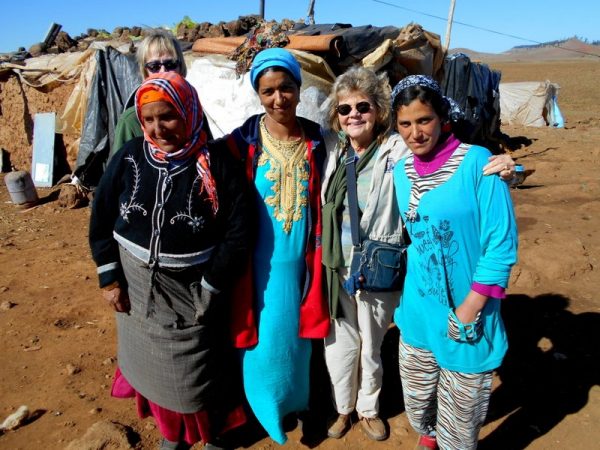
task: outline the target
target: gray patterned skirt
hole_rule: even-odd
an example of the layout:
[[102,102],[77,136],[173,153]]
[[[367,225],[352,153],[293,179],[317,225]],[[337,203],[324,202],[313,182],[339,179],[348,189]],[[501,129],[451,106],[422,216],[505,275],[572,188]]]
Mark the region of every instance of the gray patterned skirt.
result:
[[218,297],[207,304],[202,304],[200,283],[203,268],[197,266],[180,270],[157,269],[154,273],[149,266],[132,256],[128,251],[120,247],[121,262],[128,285],[131,310],[129,314],[117,313],[118,351],[118,362],[121,372],[134,389],[150,401],[170,410],[182,413],[190,413],[210,409],[218,402],[223,407],[223,399],[217,397],[228,388],[222,384],[227,382],[229,368],[225,366],[223,357],[227,353],[226,313]]

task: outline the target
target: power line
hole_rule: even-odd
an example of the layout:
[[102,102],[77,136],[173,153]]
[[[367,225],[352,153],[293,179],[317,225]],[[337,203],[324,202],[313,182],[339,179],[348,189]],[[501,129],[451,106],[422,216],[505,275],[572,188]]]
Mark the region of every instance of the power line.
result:
[[[539,45],[547,45],[546,43],[519,36],[501,32],[494,30],[458,21],[455,20],[452,22],[466,27],[475,29],[520,40],[525,41]],[[386,5],[418,14],[440,20],[445,22],[447,18],[431,14],[405,7],[392,3],[380,0],[371,0],[374,2]],[[598,54],[562,47],[558,44],[553,44],[554,47],[567,51],[569,51],[586,55],[600,57]]]

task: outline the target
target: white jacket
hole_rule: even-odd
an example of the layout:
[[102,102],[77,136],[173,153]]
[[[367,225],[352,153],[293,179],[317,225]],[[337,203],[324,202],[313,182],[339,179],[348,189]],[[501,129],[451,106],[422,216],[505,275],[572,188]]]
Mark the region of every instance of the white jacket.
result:
[[[367,202],[360,223],[361,234],[363,238],[397,244],[402,242],[402,222],[395,197],[393,177],[393,170],[397,162],[409,155],[410,151],[398,133],[392,133],[385,138],[376,155]],[[321,193],[323,202],[325,193],[331,178],[337,167],[342,150],[338,144],[337,134],[329,131],[325,136],[325,140],[328,151],[326,160]]]

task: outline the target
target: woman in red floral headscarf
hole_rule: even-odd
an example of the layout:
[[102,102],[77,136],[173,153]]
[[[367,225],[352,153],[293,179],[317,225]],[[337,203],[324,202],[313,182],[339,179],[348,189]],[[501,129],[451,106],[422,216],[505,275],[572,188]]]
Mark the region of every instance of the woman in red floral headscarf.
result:
[[243,174],[227,154],[210,153],[202,127],[203,113],[196,91],[182,76],[174,72],[154,74],[144,81],[136,95],[136,111],[145,136],[131,140],[113,157],[95,193],[90,226],[90,243],[105,301],[116,311],[118,338],[118,368],[111,393],[117,397],[136,397],[140,417],[154,416],[163,437],[162,449],[186,449],[197,441],[212,442],[220,432],[245,422],[245,416],[240,406],[237,386],[241,384],[230,379],[237,371],[225,365],[233,363],[234,358],[228,359],[226,320],[228,316],[225,288],[229,286],[247,252],[247,196]]

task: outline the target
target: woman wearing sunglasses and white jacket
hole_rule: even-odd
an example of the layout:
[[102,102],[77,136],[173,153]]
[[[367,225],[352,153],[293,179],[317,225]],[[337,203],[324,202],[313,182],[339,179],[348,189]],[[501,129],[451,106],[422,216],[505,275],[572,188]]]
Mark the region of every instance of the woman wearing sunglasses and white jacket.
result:
[[323,261],[326,271],[332,326],[329,336],[325,340],[325,357],[332,384],[333,399],[338,415],[329,426],[328,437],[341,438],[351,427],[351,414],[356,411],[362,428],[371,440],[384,440],[388,431],[379,416],[379,394],[382,382],[381,345],[399,299],[400,292],[383,292],[375,293],[359,290],[353,297],[347,293],[342,284],[349,274],[352,247],[345,164],[347,150],[350,145],[358,157],[356,164],[357,188],[361,240],[368,238],[399,245],[402,241],[402,223],[394,196],[392,172],[395,163],[410,152],[398,135],[390,133],[390,87],[386,78],[364,68],[353,68],[336,78],[330,97],[329,125],[332,131],[326,141],[329,152],[322,191],[323,207]]
[[[328,428],[328,437],[341,438],[351,427],[351,415],[356,412],[363,431],[371,440],[385,440],[388,435],[387,428],[379,416],[379,394],[381,389],[383,372],[380,351],[384,337],[392,321],[394,312],[400,297],[400,292],[369,292],[359,289],[355,295],[349,295],[341,284],[349,277],[349,267],[352,260],[352,243],[348,205],[345,158],[349,146],[358,157],[355,165],[359,216],[359,231],[361,240],[370,239],[395,244],[403,243],[402,222],[394,196],[393,171],[396,162],[408,155],[409,150],[399,135],[392,132],[390,96],[391,90],[386,76],[361,67],[350,69],[335,80],[330,96],[329,125],[332,132],[325,138],[329,152],[322,190],[323,216],[323,263],[325,267],[332,324],[330,334],[325,340],[325,359],[331,380],[333,397],[337,415]],[[495,157],[486,168],[490,173],[499,172],[501,168],[515,166],[510,156]],[[511,175],[510,169],[501,174],[508,179]]]
[[[148,31],[136,51],[138,66],[143,79],[155,73],[176,72],[185,78],[187,74],[187,69],[182,50],[177,38],[169,31],[162,29],[153,29]],[[133,100],[137,89],[132,94],[116,124],[113,141],[109,151],[108,160],[128,141],[134,138],[144,136],[137,116]],[[203,120],[203,129],[207,134],[209,140],[213,139],[208,125],[208,120]]]

